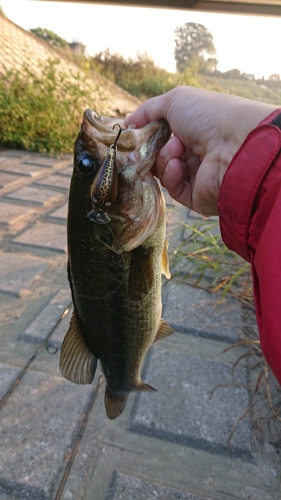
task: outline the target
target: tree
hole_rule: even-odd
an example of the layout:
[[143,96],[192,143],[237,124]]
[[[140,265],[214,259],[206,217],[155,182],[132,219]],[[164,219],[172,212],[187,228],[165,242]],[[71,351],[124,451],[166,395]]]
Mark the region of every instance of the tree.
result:
[[52,31],[47,29],[38,27],[39,28],[31,29],[30,28],[30,32],[41,38],[50,44],[56,47],[68,47],[68,42]]
[[216,50],[213,43],[213,39],[212,35],[203,25],[195,23],[186,23],[185,25],[177,26],[175,30],[175,42],[176,46],[174,52],[177,70],[180,72],[184,72],[189,67],[197,63],[198,65],[198,70],[203,72],[206,71],[207,73],[209,68],[216,69],[217,64],[216,55]]
[[239,80],[243,79],[242,78],[242,74],[240,70],[236,68],[235,68],[222,73],[222,77],[225,78]]
[[280,75],[278,74],[273,74],[269,76],[268,80],[276,82],[280,82]]

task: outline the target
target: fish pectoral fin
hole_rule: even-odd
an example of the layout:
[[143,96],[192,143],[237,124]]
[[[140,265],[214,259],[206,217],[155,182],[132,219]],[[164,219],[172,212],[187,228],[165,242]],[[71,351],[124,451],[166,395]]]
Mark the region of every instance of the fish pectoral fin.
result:
[[105,393],[105,405],[107,417],[110,419],[114,419],[118,417],[123,411],[126,405],[129,393],[121,394],[114,393],[109,390],[107,386],[106,388]]
[[117,254],[121,254],[122,252],[122,247],[119,245],[118,240],[109,224],[101,226],[99,226],[98,230],[96,233],[96,239],[101,243],[107,248]]
[[97,364],[97,360],[93,353],[89,349],[82,334],[78,323],[76,310],[74,310],[68,331],[64,339],[61,350],[60,361],[60,371],[65,378],[77,384],[90,384],[93,380],[95,373]]
[[166,238],[164,244],[164,245],[162,253],[161,268],[162,273],[166,276],[167,279],[171,279],[171,275],[169,267],[168,247],[168,242]]
[[174,331],[161,317],[159,328],[155,337],[154,342],[169,336],[174,333]]
[[146,248],[140,247],[134,248],[130,267],[129,282],[129,292],[130,296],[134,297],[139,298],[145,295],[149,292],[153,285],[154,278],[153,261],[153,257],[154,247]]

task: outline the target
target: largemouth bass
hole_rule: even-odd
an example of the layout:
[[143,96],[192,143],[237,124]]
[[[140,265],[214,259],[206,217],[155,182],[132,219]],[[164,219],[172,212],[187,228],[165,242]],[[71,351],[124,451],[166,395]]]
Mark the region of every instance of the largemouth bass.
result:
[[68,237],[68,276],[73,298],[74,310],[69,329],[63,342],[60,360],[60,370],[67,379],[79,384],[92,383],[99,359],[106,382],[105,403],[107,416],[112,419],[123,413],[130,391],[155,391],[152,387],[141,380],[141,368],[146,354],[154,341],[174,333],[161,317],[161,272],[170,278],[166,238],[165,203],[160,187],[151,172],[157,154],[170,137],[171,131],[166,120],[154,122],[140,129],[122,129],[124,121],[103,117],[89,109],[84,112],[82,126],[74,146],[74,165],[70,188],[67,231]]

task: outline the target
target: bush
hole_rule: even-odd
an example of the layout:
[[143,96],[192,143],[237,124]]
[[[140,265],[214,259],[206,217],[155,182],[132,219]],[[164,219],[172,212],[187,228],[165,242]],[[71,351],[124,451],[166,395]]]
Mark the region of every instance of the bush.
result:
[[23,66],[20,70],[10,70],[4,75],[0,75],[0,147],[23,149],[31,151],[56,153],[72,151],[74,142],[81,123],[81,117],[85,108],[89,89],[81,89],[77,76],[72,74],[67,75],[58,69],[59,61],[49,60],[45,65],[40,67],[37,74],[27,66]]
[[186,85],[199,86],[200,82],[196,69],[190,68],[183,73],[171,73],[161,68],[157,67],[151,58],[146,54],[137,54],[136,58],[132,58],[124,59],[124,57],[116,53],[111,53],[109,49],[97,54],[90,59],[90,68],[101,74],[122,88],[138,98],[144,99],[164,93],[179,85]]

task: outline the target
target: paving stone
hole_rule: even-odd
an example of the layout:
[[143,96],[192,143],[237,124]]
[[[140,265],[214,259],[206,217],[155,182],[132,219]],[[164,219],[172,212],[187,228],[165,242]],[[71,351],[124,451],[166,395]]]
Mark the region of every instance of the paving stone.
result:
[[56,165],[57,164],[61,163],[61,160],[54,158],[45,157],[40,155],[41,156],[36,156],[32,157],[24,162],[25,164],[30,165],[39,165],[45,167],[52,167]]
[[[65,310],[71,303],[71,297],[70,290],[61,289],[44,308],[20,336],[20,339],[29,342],[39,343],[43,341],[55,326],[62,314]],[[67,330],[66,327],[65,334]],[[68,321],[69,324],[69,318]]]
[[60,175],[70,177],[72,176],[73,170],[73,166],[70,166],[57,172],[59,176]]
[[1,426],[0,433],[2,445],[0,451],[0,483],[2,491],[23,500],[48,500],[52,498],[64,470],[69,453],[80,432],[81,424],[93,387],[89,386],[78,386],[58,377],[30,371],[25,376],[1,409]]
[[67,220],[68,204],[67,202],[66,204],[56,210],[50,214],[49,213],[49,217],[52,217],[64,220],[66,221]]
[[26,231],[16,238],[14,240],[15,243],[52,250],[64,253],[66,253],[67,249],[66,236],[66,227],[57,224],[45,223],[37,223],[36,225]]
[[22,370],[16,367],[0,363],[0,400],[1,400],[11,386],[18,375],[20,372]]
[[[187,355],[158,348],[153,348],[143,379],[150,384],[155,385],[159,392],[155,394],[149,393],[138,393],[136,398],[129,429],[135,431],[215,453],[232,454],[251,460],[251,442],[250,421],[248,416],[244,417],[239,424],[231,440],[232,451],[228,446],[228,439],[231,431],[236,421],[249,406],[249,397],[247,388],[242,386],[247,383],[247,376],[245,368],[241,367],[235,373],[235,384],[242,384],[229,387],[234,383],[231,374],[231,366],[210,359]],[[215,388],[221,384],[230,386],[219,387],[212,393]]]
[[[218,217],[205,218],[197,214],[196,217],[192,217],[192,214],[187,217],[186,221],[186,225],[183,231],[182,236],[182,240],[186,245],[187,249],[190,241],[190,237],[195,234],[193,228],[196,228],[197,231],[201,231],[207,238],[211,235],[214,237],[218,237],[220,234],[220,227],[218,221]],[[204,245],[206,245],[206,239],[202,236],[196,235],[196,240],[199,244],[200,242]],[[210,271],[213,273],[213,270]]]
[[166,236],[169,243],[169,248],[168,250],[170,255],[177,248],[181,241],[184,228],[183,224],[186,220],[188,209],[174,200],[168,193],[167,190],[163,189],[163,193],[165,198],[166,204],[166,225],[167,227],[166,232]]
[[49,175],[51,176],[44,177],[44,178],[37,181],[36,180],[36,184],[41,185],[57,187],[58,188],[69,189],[70,182],[68,177],[61,176],[55,175]]
[[10,150],[6,150],[1,154],[0,152],[0,158],[3,154],[4,157],[8,157],[9,159],[14,158],[20,159],[25,158],[29,158],[32,153],[22,150],[16,150],[12,149]]
[[184,225],[183,224],[186,219],[186,214],[187,210],[184,206],[180,211],[172,209],[174,208],[167,207],[166,214],[166,222],[167,226],[166,233],[166,237],[169,243],[168,251],[170,256],[174,250],[178,247],[181,242],[184,229]]
[[21,206],[14,204],[6,202],[0,202],[0,223],[7,225],[13,225],[13,224],[18,222],[33,213],[33,209],[30,208],[25,206]]
[[170,500],[174,499],[183,500],[210,500],[210,498],[198,496],[181,490],[169,487],[167,485],[163,485],[146,481],[143,479],[116,471],[114,477],[108,497],[108,500],[127,500],[131,499],[144,500]]
[[163,318],[176,330],[182,332],[222,341],[233,342],[240,340],[239,333],[242,329],[240,306],[237,300],[231,297],[226,297],[219,304],[218,296],[207,291],[181,283],[177,283],[172,279],[165,287],[164,305]]
[[10,162],[11,160],[10,156],[4,156],[0,155],[0,164],[2,165],[3,163]]
[[[61,496],[59,500],[76,500],[81,499],[86,500],[84,489],[90,478],[92,479],[92,473],[96,458],[99,453],[101,438],[108,424],[108,420],[105,415],[103,396],[104,389],[99,382],[103,381],[98,368],[95,377],[94,381],[97,385],[98,390],[96,396],[93,407],[88,415],[88,421],[82,437],[81,442],[71,469]],[[99,489],[94,482],[93,488],[91,488],[91,495],[92,500],[97,500]],[[110,481],[107,481],[107,491]],[[106,494],[101,498],[106,499]]]
[[[4,165],[0,164],[0,168],[6,172],[10,172],[20,174],[24,176],[34,177],[42,172],[42,167],[37,167],[33,165],[23,164],[18,162],[14,162]],[[11,162],[11,159],[8,160]]]
[[[112,500],[109,493],[108,480],[112,480],[112,472],[117,469],[127,475],[138,476],[145,481],[153,484],[157,482],[175,490],[182,489],[188,492],[192,492],[200,498],[211,497],[212,500],[280,500],[280,482],[263,463],[256,464],[239,459],[232,459],[226,456],[216,455],[158,439],[150,439],[146,436],[139,436],[134,441],[134,447],[129,448],[123,433],[123,441],[116,443],[113,438],[112,444],[107,443],[101,448],[96,466],[91,475],[86,492],[79,496],[64,496],[62,500],[75,500],[80,498],[84,500]],[[138,496],[133,497],[126,497],[122,500],[138,500]],[[108,432],[108,427],[104,434],[106,439]],[[177,496],[169,498],[171,500],[176,500]]]
[[6,195],[9,198],[30,203],[32,205],[36,204],[39,205],[44,205],[48,203],[52,202],[59,198],[62,195],[59,192],[40,188],[36,187],[32,187],[28,186],[29,187],[24,187]]
[[209,219],[205,217],[203,217],[200,213],[199,215],[196,211],[188,209],[188,217],[190,218],[202,220],[202,219],[206,221],[207,220]]
[[21,297],[28,293],[34,282],[47,270],[49,263],[45,260],[20,254],[6,253],[0,252],[0,292],[9,293],[17,297]]
[[[55,346],[56,347],[61,347],[61,345],[68,330],[73,310],[73,306],[69,306],[69,310],[62,320],[60,322],[50,337],[49,342],[50,344]],[[71,297],[69,293],[68,298],[69,298],[69,302],[70,304]]]
[[0,172],[0,187],[5,188],[11,186],[21,178],[18,176],[7,173]]

